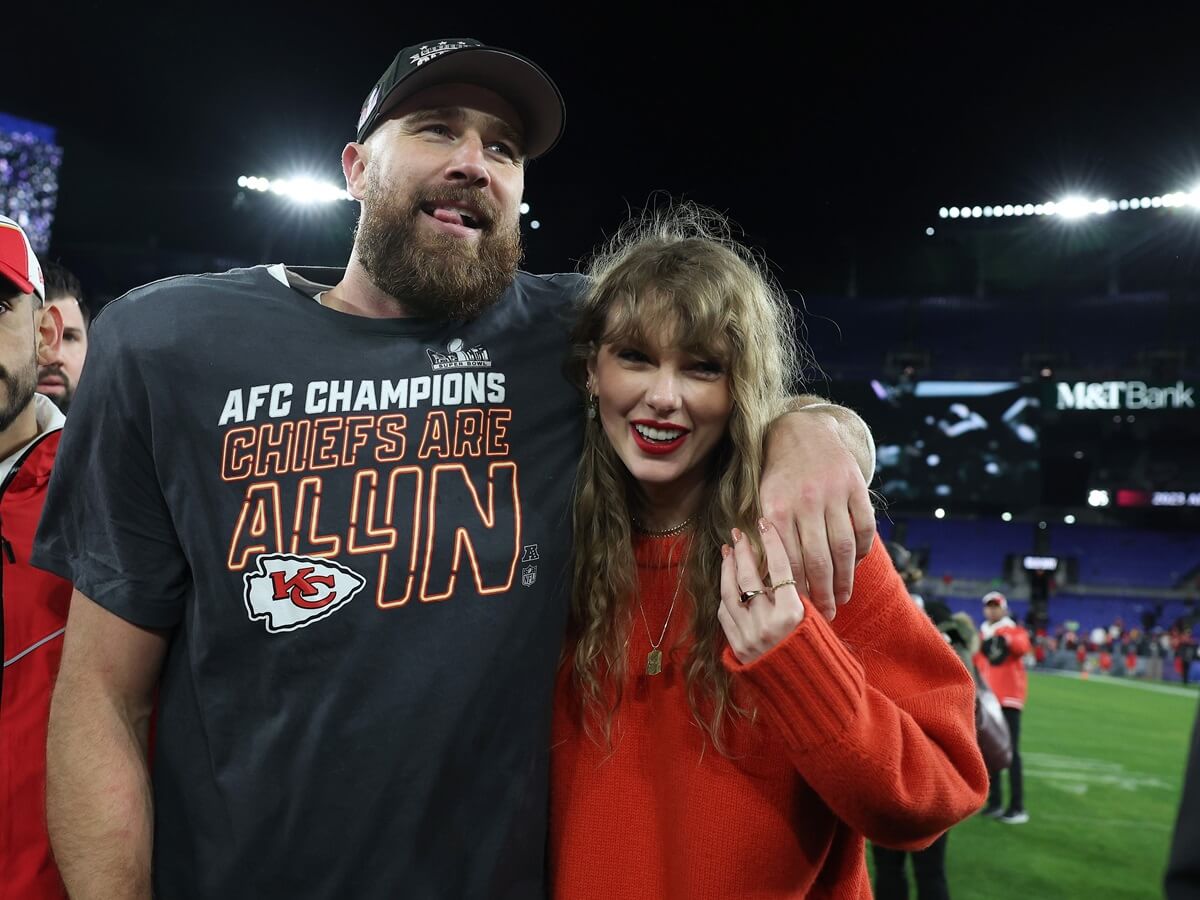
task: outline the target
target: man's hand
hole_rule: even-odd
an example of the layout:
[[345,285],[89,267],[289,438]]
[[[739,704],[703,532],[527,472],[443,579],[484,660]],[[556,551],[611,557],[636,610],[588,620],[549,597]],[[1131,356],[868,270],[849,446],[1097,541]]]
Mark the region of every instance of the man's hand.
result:
[[797,584],[807,587],[806,594],[828,619],[835,618],[837,606],[850,600],[855,563],[867,555],[875,535],[875,519],[867,488],[874,458],[869,430],[856,414],[841,407],[823,404],[811,409],[802,408],[779,417],[771,428],[761,487],[763,510],[784,543]]

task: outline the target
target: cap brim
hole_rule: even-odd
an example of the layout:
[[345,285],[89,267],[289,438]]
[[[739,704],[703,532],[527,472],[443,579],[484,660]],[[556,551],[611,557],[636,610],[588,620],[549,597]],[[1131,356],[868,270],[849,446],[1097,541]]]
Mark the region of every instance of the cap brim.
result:
[[556,145],[563,131],[565,122],[565,104],[557,87],[547,74],[533,62],[515,53],[486,47],[469,47],[443,54],[429,61],[399,84],[382,100],[377,111],[365,125],[367,131],[372,130],[391,109],[420,90],[440,84],[457,83],[475,84],[493,91],[509,102],[521,118],[526,156],[531,159],[544,155]]
[[40,298],[42,296],[34,284],[27,279],[19,275],[15,269],[0,260],[0,274],[9,281],[13,283],[21,293],[34,294]]

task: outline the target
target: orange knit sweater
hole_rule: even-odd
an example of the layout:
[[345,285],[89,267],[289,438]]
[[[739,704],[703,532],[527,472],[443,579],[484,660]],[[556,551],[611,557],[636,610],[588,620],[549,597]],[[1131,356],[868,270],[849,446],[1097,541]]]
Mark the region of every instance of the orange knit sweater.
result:
[[[788,639],[749,666],[742,666],[726,647],[723,663],[734,674],[735,690],[758,709],[757,722],[742,720],[727,728],[731,757],[717,753],[691,718],[682,671],[691,605],[681,596],[666,638],[662,674],[647,677],[644,660],[651,647],[638,613],[629,645],[630,672],[615,722],[612,754],[582,733],[577,695],[566,667],[560,675],[556,697],[552,756],[550,866],[555,900],[754,898],[869,898],[871,893],[864,856],[864,837],[901,849],[921,848],[983,805],[988,779],[974,736],[974,684],[959,659],[908,596],[879,540],[856,570],[853,597],[830,624],[807,601],[804,621]],[[655,639],[666,618],[679,571],[669,564],[675,539],[646,539],[635,545],[642,602]]]

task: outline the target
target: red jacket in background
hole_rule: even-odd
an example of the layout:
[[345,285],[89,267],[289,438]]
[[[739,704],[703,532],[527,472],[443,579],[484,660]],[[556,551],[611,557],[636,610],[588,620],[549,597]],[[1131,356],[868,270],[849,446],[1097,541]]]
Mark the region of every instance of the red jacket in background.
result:
[[72,589],[71,583],[29,565],[29,557],[61,432],[57,427],[43,434],[24,450],[0,488],[0,621],[3,627],[3,667],[0,685],[0,826],[0,900],[47,900],[67,897],[51,854],[45,819],[45,768],[47,727],[50,698],[61,655],[63,635]]
[[985,640],[994,636],[1003,636],[1008,642],[1008,656],[1000,664],[991,664],[982,653],[976,653],[974,660],[982,676],[999,700],[1002,707],[1018,709],[1023,709],[1027,694],[1027,676],[1023,658],[1031,649],[1031,644],[1027,631],[1006,616],[994,623],[984,622],[980,629],[980,636]]

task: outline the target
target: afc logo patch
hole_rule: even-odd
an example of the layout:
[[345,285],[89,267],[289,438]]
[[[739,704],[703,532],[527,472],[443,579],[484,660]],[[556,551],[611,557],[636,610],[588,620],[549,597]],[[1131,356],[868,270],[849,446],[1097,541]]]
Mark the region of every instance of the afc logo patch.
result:
[[276,633],[296,630],[327,617],[345,605],[364,587],[366,580],[351,569],[330,560],[279,554],[264,554],[256,558],[256,569],[244,575],[244,601],[251,620],[262,619],[268,632]]
[[540,559],[537,544],[524,545],[520,562],[524,564],[521,568],[522,585],[525,587],[532,587],[536,580],[537,570],[537,566],[529,564]]

